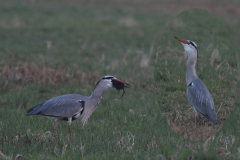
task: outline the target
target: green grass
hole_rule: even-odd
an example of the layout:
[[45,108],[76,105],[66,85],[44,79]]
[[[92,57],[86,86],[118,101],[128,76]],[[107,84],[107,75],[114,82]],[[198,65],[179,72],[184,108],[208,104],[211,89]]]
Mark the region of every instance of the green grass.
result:
[[[171,37],[168,37],[164,29],[173,13],[154,12],[146,9],[133,9],[133,3],[112,7],[99,7],[88,5],[73,5],[61,3],[40,2],[32,5],[29,1],[22,2],[14,0],[0,3],[0,131],[0,151],[5,155],[13,159],[19,154],[26,159],[157,159],[165,158],[170,159],[218,159],[223,156],[227,158],[238,158],[239,137],[240,133],[237,106],[224,124],[223,128],[210,141],[190,141],[173,132],[163,117],[163,107],[172,104],[164,98],[174,93],[180,92],[184,97],[176,97],[176,101],[180,101],[182,105],[186,104],[184,76],[185,62],[181,53],[184,48]],[[79,118],[72,123],[72,135],[68,138],[68,125],[65,121],[60,123],[55,133],[51,131],[55,121],[45,117],[37,116],[26,116],[26,110],[37,104],[55,96],[71,93],[77,93],[90,96],[96,82],[105,75],[112,75],[131,84],[131,88],[126,90],[126,94],[120,99],[116,89],[107,91],[99,106],[90,118],[87,124],[83,127]],[[227,86],[234,84],[232,88],[236,87],[236,57],[221,54],[222,60],[226,59],[231,67],[232,75],[226,69],[225,63],[216,72],[212,66],[203,64],[203,60],[208,60],[210,51],[200,57],[198,75],[203,79],[209,79],[207,87],[216,86],[211,88],[211,92],[217,96],[220,85],[223,92]],[[155,86],[159,83],[154,81],[154,65],[156,61],[155,79],[159,78],[159,59],[156,60],[156,53],[165,50],[171,50],[171,46],[178,48],[169,55],[162,56],[180,58],[181,61],[174,59],[167,64],[176,63],[168,72],[163,72],[162,79],[165,83],[166,91],[161,93],[162,97],[155,93]],[[200,48],[201,53],[211,40],[205,41],[200,37],[185,37],[196,42]],[[180,75],[174,75],[182,82],[173,85],[174,81],[168,75],[176,72]],[[210,81],[214,76],[222,75],[226,81]],[[236,96],[229,93],[221,96],[236,98]],[[220,54],[227,49],[219,45]],[[146,8],[156,4],[154,3],[146,4]],[[231,23],[239,26],[237,19]],[[180,37],[185,34],[182,29],[182,34],[174,35]],[[229,43],[222,39],[216,39],[224,43]],[[225,30],[219,30],[225,37]],[[202,32],[197,32],[197,35],[202,35]],[[144,3],[140,8],[145,8]],[[208,32],[203,34],[208,37]],[[218,106],[221,102],[215,102]],[[240,103],[236,102],[236,106]]]

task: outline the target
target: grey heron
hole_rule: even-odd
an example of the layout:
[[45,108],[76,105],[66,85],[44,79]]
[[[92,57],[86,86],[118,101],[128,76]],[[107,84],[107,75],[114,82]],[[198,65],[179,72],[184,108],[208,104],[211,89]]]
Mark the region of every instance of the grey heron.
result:
[[203,115],[208,119],[215,125],[217,124],[217,114],[216,114],[213,100],[209,91],[205,85],[198,77],[196,73],[195,67],[197,60],[198,49],[196,43],[192,41],[183,39],[177,37],[173,37],[176,39],[181,42],[184,48],[188,55],[188,59],[186,65],[186,75],[187,91],[187,95],[189,103],[192,105],[196,113],[197,119],[199,122],[199,112]]
[[39,115],[52,117],[58,119],[58,121],[54,127],[53,126],[54,131],[59,123],[63,120],[68,121],[69,125],[69,132],[71,135],[71,123],[75,120],[81,116],[83,124],[84,126],[90,116],[94,111],[97,107],[100,102],[105,91],[109,90],[107,89],[115,88],[120,91],[121,89],[123,90],[123,94],[125,93],[124,88],[125,87],[129,88],[131,86],[130,85],[118,79],[113,76],[105,76],[99,81],[96,84],[93,92],[89,97],[78,94],[69,94],[56,97],[55,97],[35,106],[31,108],[27,111],[27,116],[34,115]]

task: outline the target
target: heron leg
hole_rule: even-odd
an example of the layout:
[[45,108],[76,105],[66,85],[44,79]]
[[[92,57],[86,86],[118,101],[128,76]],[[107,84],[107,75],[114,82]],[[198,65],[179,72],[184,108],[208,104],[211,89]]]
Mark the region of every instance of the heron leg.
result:
[[55,125],[53,128],[54,133],[56,129],[56,128],[60,122],[62,120],[59,120]]
[[72,117],[70,117],[68,118],[69,128],[69,133],[71,136],[71,129]]

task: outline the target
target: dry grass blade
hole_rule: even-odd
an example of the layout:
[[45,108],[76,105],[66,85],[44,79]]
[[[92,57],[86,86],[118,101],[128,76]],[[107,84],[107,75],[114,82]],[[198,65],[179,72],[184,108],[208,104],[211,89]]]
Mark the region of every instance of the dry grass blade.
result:
[[238,55],[235,56],[237,56],[237,60],[238,72],[238,80],[240,80],[240,59]]
[[213,65],[215,63],[220,63],[221,59],[221,56],[219,55],[219,51],[217,46],[216,49],[215,47],[210,58],[210,64]]
[[16,154],[18,155],[14,158],[16,159],[20,159],[20,158],[24,159],[24,157],[20,154]]
[[0,151],[0,157],[3,159],[11,159],[13,158],[5,155]]
[[127,150],[125,151],[129,152],[133,150],[134,143],[134,139],[135,137],[132,133],[128,132],[127,133],[126,137],[125,135],[124,137],[120,131],[121,138],[117,143],[117,147],[118,145],[121,149],[122,150]]

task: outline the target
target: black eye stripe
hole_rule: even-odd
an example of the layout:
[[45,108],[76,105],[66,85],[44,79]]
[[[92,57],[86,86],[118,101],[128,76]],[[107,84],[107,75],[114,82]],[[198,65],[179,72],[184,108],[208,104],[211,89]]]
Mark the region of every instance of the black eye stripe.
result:
[[197,48],[193,42],[191,41],[190,40],[190,44],[196,48],[197,50]]
[[110,76],[108,77],[104,77],[101,79],[110,79],[115,78]]
[[97,82],[94,88],[94,91],[96,87],[100,82],[100,81],[106,79],[111,79],[115,77],[112,76],[106,76],[104,77],[99,81]]

